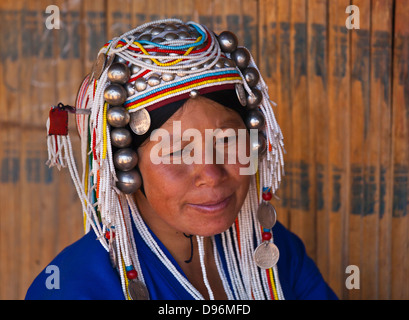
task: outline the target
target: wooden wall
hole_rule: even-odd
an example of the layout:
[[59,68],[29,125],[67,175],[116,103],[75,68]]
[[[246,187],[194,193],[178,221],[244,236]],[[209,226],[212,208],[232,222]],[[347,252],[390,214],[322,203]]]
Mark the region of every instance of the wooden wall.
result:
[[[175,17],[205,23],[216,32],[227,30],[235,32],[256,58],[270,89],[271,98],[278,103],[276,113],[285,136],[286,156],[286,176],[276,204],[280,220],[303,239],[308,252],[318,265],[323,275],[341,299],[409,299],[409,2],[405,0],[87,0],[3,0],[0,4],[0,277],[0,299],[22,299],[30,283],[58,252],[83,234],[80,205],[67,170],[47,169],[45,162],[47,157],[45,124],[49,107],[61,101],[73,105],[79,83],[90,69],[99,49],[107,40],[149,20],[167,17]],[[57,5],[60,10],[60,29],[48,30],[45,26],[47,5]],[[344,24],[348,16],[345,12],[348,5],[357,5],[360,10],[360,29],[348,30]],[[350,289],[345,286],[348,265],[356,265],[360,271],[360,289]],[[78,146],[78,138],[73,134],[74,143]]]

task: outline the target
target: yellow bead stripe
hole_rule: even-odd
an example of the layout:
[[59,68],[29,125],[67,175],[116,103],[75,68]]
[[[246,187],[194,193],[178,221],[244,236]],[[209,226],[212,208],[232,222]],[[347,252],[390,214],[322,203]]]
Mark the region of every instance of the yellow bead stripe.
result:
[[138,103],[134,104],[129,107],[126,108],[130,110],[140,107],[138,106],[146,105],[163,97],[178,93],[179,92],[198,87],[203,85],[216,83],[219,82],[231,81],[240,80],[241,82],[242,78],[240,77],[230,77],[228,78],[206,80],[202,82],[195,83],[191,85],[181,88],[165,92],[165,93],[159,95],[155,95],[155,96],[151,98]]
[[[150,58],[156,65],[165,67],[174,65],[184,60],[183,58],[178,59],[172,62],[164,63],[159,62],[158,60],[154,58]],[[150,56],[150,55],[147,51],[139,42],[136,41],[132,43],[134,44],[146,55]],[[184,56],[188,56],[195,47],[194,45],[188,49],[183,55]],[[201,36],[192,44],[194,44],[201,41],[202,37]],[[117,48],[123,47],[124,45],[120,43],[117,46]]]

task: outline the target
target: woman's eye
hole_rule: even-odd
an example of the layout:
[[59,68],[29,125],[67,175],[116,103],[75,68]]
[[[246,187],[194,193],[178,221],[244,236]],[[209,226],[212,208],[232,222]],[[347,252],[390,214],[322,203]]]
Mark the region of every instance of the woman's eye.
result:
[[174,157],[180,157],[182,154],[182,150],[176,150],[178,151],[173,151],[173,152],[169,154],[169,156]]
[[232,137],[225,137],[219,138],[216,140],[216,144],[219,143],[227,144],[234,143],[235,141],[234,136]]

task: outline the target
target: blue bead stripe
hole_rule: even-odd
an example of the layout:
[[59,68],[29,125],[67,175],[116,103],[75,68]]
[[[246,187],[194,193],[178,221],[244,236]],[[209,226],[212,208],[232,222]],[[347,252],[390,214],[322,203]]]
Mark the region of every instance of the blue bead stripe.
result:
[[142,94],[134,98],[127,101],[126,101],[125,105],[127,105],[151,95],[177,86],[182,84],[189,83],[189,82],[201,79],[214,76],[220,76],[228,74],[235,74],[240,75],[238,71],[236,70],[226,70],[224,71],[214,72],[188,78],[178,81],[150,91]]

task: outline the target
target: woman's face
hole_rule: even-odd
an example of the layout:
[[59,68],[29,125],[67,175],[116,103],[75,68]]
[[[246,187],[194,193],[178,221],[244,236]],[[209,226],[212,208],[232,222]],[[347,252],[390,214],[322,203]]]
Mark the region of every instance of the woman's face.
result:
[[[169,119],[161,128],[167,131],[170,136],[168,150],[158,146],[166,140],[151,138],[138,149],[139,167],[142,176],[146,199],[139,190],[136,199],[141,213],[148,225],[156,230],[168,230],[203,236],[211,236],[227,230],[234,222],[247,194],[250,182],[250,175],[241,175],[239,169],[245,166],[239,162],[237,145],[243,141],[235,142],[236,152],[236,161],[228,158],[228,147],[234,141],[224,138],[223,134],[230,136],[232,132],[237,136],[239,131],[246,132],[247,145],[249,140],[245,125],[237,113],[213,101],[203,97],[199,97],[190,100]],[[216,161],[216,141],[221,142],[225,152],[224,161]],[[180,134],[196,132],[187,142],[175,131],[175,121],[180,121]],[[158,163],[157,159],[152,162],[152,156],[156,153],[166,158],[171,163]],[[206,144],[206,129],[214,133],[216,138],[211,142]],[[213,151],[213,157],[209,156],[209,144]],[[196,160],[191,164],[187,158]]]

